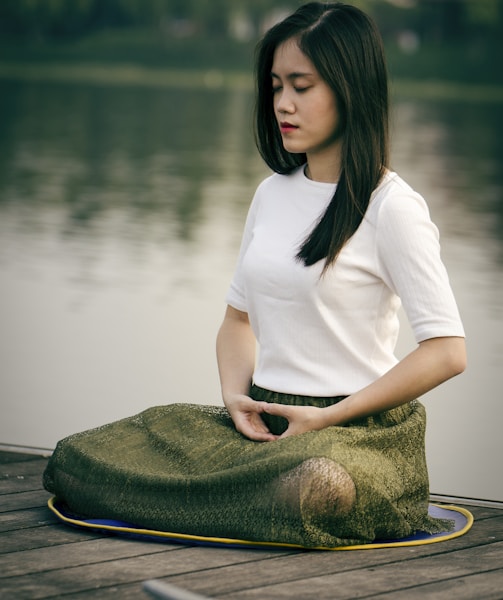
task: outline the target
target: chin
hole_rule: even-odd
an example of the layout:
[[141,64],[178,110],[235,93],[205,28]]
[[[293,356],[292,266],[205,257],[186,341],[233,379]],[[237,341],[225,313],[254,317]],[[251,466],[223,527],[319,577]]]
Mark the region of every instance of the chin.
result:
[[306,149],[297,145],[293,144],[283,143],[284,150],[292,154],[302,154],[306,153]]

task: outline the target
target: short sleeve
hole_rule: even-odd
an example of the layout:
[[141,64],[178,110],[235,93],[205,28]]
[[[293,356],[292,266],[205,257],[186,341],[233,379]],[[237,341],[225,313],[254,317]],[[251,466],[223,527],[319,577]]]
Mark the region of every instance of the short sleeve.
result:
[[417,342],[436,337],[456,336],[464,337],[464,331],[455,299],[450,284],[447,272],[441,258],[438,228],[431,220],[428,208],[423,198],[411,190],[404,187],[402,193],[391,194],[383,199],[379,208],[377,224],[376,243],[377,258],[386,284],[399,296]]
[[225,298],[227,304],[243,312],[248,312],[247,296],[246,291],[246,284],[243,269],[243,261],[249,246],[253,238],[253,232],[257,215],[260,195],[260,185],[255,194],[249,209],[246,220],[236,266],[231,283]]

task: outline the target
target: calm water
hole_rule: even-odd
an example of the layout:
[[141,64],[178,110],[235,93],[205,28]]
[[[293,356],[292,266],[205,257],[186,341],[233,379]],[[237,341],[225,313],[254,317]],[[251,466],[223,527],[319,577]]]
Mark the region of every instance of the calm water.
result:
[[[251,96],[244,91],[123,88],[0,82],[0,443],[51,449],[62,436],[138,412],[151,405],[171,402],[220,403],[214,348],[215,335],[224,312],[224,297],[234,266],[246,211],[255,187],[267,173],[254,148],[250,130]],[[427,198],[434,219],[441,230],[443,253],[468,333],[470,365],[466,373],[425,397],[429,415],[428,453],[433,493],[503,501],[501,469],[503,408],[501,402],[503,343],[503,121],[501,105],[397,100],[394,116],[394,168]],[[414,347],[406,323],[399,348],[400,355]]]

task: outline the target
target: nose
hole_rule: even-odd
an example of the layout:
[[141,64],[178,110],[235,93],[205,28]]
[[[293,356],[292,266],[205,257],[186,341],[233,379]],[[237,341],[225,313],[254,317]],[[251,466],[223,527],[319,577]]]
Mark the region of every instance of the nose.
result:
[[288,90],[284,88],[277,94],[276,101],[276,110],[280,113],[293,113],[295,110],[295,106],[291,95]]

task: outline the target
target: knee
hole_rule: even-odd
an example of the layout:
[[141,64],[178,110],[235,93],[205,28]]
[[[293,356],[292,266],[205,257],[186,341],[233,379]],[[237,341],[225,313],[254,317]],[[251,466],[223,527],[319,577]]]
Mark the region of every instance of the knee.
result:
[[356,490],[353,480],[344,467],[337,463],[325,457],[318,457],[304,461],[298,468],[303,472],[301,490],[301,504],[306,503],[324,513],[330,512],[334,515],[342,516],[350,512],[356,500]]

